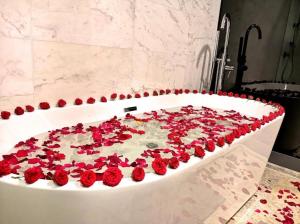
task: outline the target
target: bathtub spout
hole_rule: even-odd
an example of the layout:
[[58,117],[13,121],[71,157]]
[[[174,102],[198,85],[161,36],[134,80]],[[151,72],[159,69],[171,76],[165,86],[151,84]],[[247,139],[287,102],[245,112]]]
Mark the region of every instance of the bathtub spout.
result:
[[238,54],[238,63],[236,79],[234,90],[239,90],[241,87],[242,82],[243,78],[243,74],[248,68],[246,64],[246,55],[248,42],[248,38],[250,33],[252,29],[256,29],[258,34],[258,39],[262,39],[262,33],[261,29],[258,25],[254,24],[251,24],[247,29],[245,35],[245,37],[240,37],[239,49]]

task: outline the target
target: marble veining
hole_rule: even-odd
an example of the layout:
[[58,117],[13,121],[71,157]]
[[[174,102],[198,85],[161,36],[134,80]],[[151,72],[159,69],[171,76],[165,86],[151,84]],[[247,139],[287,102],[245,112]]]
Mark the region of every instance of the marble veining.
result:
[[44,8],[40,7],[32,11],[32,35],[34,39],[52,41],[59,41],[69,43],[87,44],[91,45],[104,46],[123,48],[128,48],[132,46],[133,10],[132,0],[90,1],[71,1],[65,0],[63,1],[49,1],[48,5]]
[[41,100],[46,100],[54,102],[63,95],[68,100],[72,101],[76,96],[84,98],[91,96],[99,98],[99,92],[107,95],[114,91],[121,90],[130,86],[131,64],[132,53],[130,49],[109,48],[94,46],[86,46],[70,44],[43,42],[44,41],[35,41],[33,44],[34,60],[34,69],[35,100],[37,104]]
[[29,40],[0,37],[0,92],[0,96],[11,96],[33,94],[32,73],[32,63],[31,44]]
[[0,0],[0,36],[7,37],[9,37],[26,38],[30,36],[30,32],[31,18],[30,19],[31,9],[30,11],[31,1],[29,0],[8,0],[10,1],[4,0]]

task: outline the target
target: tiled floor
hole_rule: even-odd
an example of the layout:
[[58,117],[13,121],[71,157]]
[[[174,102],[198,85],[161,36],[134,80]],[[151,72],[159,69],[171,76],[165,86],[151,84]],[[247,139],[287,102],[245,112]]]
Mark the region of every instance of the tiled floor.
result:
[[278,223],[291,224],[300,224],[300,173],[269,163],[266,169],[262,180],[257,192],[237,213],[227,224],[274,224]]

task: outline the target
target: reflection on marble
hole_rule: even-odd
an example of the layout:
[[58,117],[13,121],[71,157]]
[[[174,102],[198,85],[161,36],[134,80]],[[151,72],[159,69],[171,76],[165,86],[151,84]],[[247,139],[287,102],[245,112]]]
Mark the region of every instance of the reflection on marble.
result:
[[113,91],[120,91],[129,88],[132,68],[131,63],[132,53],[130,49],[107,48],[92,46],[85,46],[74,44],[55,43],[39,41],[33,42],[34,62],[34,78],[35,100],[36,103],[42,100],[46,100],[53,102],[62,97],[68,100],[73,100],[77,97],[99,97],[99,93],[108,95]]
[[1,37],[0,38],[0,96],[6,96],[27,95],[33,93],[32,76],[32,67],[31,42],[28,40],[16,39]]
[[71,0],[55,1],[51,0],[48,4],[42,5],[38,5],[38,7],[33,9],[32,22],[32,35],[34,39],[41,40],[56,41],[103,46],[127,48],[132,46],[133,18],[134,5],[132,0],[88,1],[69,1]]
[[0,36],[9,37],[14,37],[21,38],[28,37],[30,36],[31,10],[31,1],[29,0],[21,0],[23,1],[17,0],[0,0]]
[[198,89],[196,88],[204,89],[208,90],[209,88],[211,78],[210,73],[212,64],[212,60],[214,49],[214,41],[210,39],[204,39],[198,38],[190,42],[189,48],[192,52],[188,55],[187,66],[187,74],[184,81],[186,87],[193,89]]

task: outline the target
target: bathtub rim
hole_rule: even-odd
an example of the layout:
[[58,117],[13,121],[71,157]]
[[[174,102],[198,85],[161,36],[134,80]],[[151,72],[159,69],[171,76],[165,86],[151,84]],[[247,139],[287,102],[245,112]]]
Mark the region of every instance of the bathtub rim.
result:
[[[205,163],[206,162],[216,155],[227,153],[231,147],[237,144],[245,138],[250,138],[254,134],[259,131],[263,131],[264,127],[266,127],[279,120],[284,118],[284,113],[273,120],[261,126],[261,128],[246,134],[246,135],[234,140],[234,142],[230,145],[226,143],[223,147],[218,147],[216,144],[216,148],[214,152],[210,152],[205,149],[205,156],[202,160],[192,155],[188,163],[184,163],[180,162],[180,166],[174,170],[168,168],[166,174],[162,176],[152,173],[146,173],[145,179],[141,182],[137,182],[133,181],[130,177],[124,177],[118,186],[112,188],[101,183],[95,182],[94,185],[88,188],[83,187],[78,181],[70,180],[67,185],[63,186],[58,186],[51,180],[47,180],[41,179],[33,184],[26,184],[22,177],[22,180],[12,178],[15,174],[11,174],[0,178],[0,184],[7,184],[22,187],[44,190],[77,191],[84,191],[89,190],[99,191],[113,189],[117,189],[134,186],[136,184],[146,184],[150,183],[154,181],[162,181],[169,176],[173,175],[177,173],[185,170],[199,162]],[[56,108],[54,107],[49,109],[54,111],[59,110],[66,108]],[[249,101],[249,99],[245,99],[230,97],[231,99],[241,100],[245,100]],[[70,109],[79,107],[76,105],[71,105],[67,107]],[[36,112],[42,113],[50,110],[39,110]],[[15,116],[18,119],[22,117],[16,115],[12,115],[12,120]],[[0,120],[0,125],[2,121],[3,122],[9,122],[9,120]],[[230,96],[219,96],[215,94],[213,96],[222,97],[228,97]],[[149,98],[153,97],[156,98],[160,96],[149,96]],[[128,100],[134,100],[132,99],[128,99],[124,100],[121,100],[126,102]],[[252,100],[256,103],[264,103]],[[91,106],[95,104],[93,104],[84,106]],[[101,102],[97,102],[97,103],[104,104]],[[271,107],[275,106],[269,105]],[[29,114],[36,113],[34,112]]]

